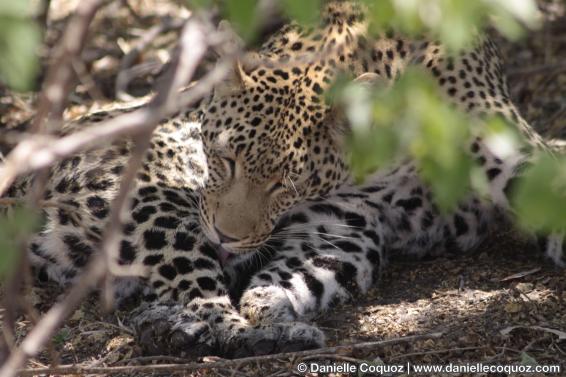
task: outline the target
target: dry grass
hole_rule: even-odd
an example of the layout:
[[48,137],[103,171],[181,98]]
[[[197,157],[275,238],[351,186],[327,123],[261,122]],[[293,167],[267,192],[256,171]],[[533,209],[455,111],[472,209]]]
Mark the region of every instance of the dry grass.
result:
[[[352,343],[440,331],[445,334],[440,338],[399,344],[374,350],[349,353],[348,357],[362,360],[381,360],[387,363],[412,361],[429,363],[474,362],[518,363],[526,353],[541,364],[560,363],[566,371],[566,343],[553,334],[531,327],[536,326],[566,331],[566,278],[563,272],[541,262],[534,263],[529,246],[503,236],[488,241],[475,254],[459,258],[441,258],[433,261],[393,264],[386,272],[380,284],[365,297],[353,304],[343,306],[319,318],[317,322],[327,333],[330,345]],[[521,111],[532,124],[547,136],[566,137],[566,19],[563,1],[541,1],[546,21],[542,30],[535,31],[519,42],[499,41],[506,60],[512,94]],[[165,15],[176,16],[180,10],[174,2],[162,0],[130,0],[131,10],[117,4],[108,7],[98,15],[93,27],[94,34],[83,55],[88,74],[83,77],[72,97],[72,104],[65,114],[68,119],[107,105],[115,98],[114,84],[121,57],[133,46],[139,34]],[[95,297],[90,297],[53,338],[52,347],[28,363],[28,367],[46,366],[55,360],[61,364],[81,364],[86,366],[129,365],[158,362],[142,358],[129,329],[122,324],[128,318],[128,312],[102,313]],[[146,94],[163,62],[169,58],[176,32],[160,35],[139,57],[135,64],[154,63],[155,67],[131,82],[128,92],[133,95]],[[0,89],[0,128],[21,130],[34,113],[36,102],[35,94],[17,95]],[[42,56],[49,57],[49,49],[58,37],[73,0],[54,0],[54,10]],[[235,375],[266,375],[280,371],[282,375],[290,371],[289,361],[272,362],[243,367]],[[31,302],[42,311],[58,295],[58,287],[47,289],[33,288]],[[22,319],[18,322],[17,337],[22,338],[30,329],[30,321]],[[233,370],[201,370],[193,375],[232,375]],[[500,331],[511,326],[525,326],[504,337]],[[513,280],[505,278],[524,271],[531,273]],[[9,140],[2,138],[0,148],[6,148]]]

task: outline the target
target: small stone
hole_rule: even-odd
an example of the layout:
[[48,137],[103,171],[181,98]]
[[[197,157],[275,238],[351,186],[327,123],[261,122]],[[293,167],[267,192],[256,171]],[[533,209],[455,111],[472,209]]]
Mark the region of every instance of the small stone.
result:
[[518,290],[521,292],[526,293],[531,291],[534,289],[534,285],[531,283],[518,283],[516,286],[517,290]]

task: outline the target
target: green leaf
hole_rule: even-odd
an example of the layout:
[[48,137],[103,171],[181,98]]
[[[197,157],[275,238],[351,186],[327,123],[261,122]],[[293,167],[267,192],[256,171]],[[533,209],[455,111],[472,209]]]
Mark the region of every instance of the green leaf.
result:
[[549,232],[566,230],[566,157],[557,158],[547,155],[541,155],[526,171],[512,194],[512,202],[521,224],[530,229]]
[[347,100],[342,101],[351,108],[346,110],[346,114],[355,113],[349,116],[352,125],[352,135],[349,140],[350,161],[355,178],[360,181],[367,175],[388,163],[398,155],[411,156],[419,167],[423,178],[432,188],[435,200],[440,209],[448,211],[453,208],[469,190],[473,164],[467,153],[467,145],[471,126],[467,116],[452,108],[440,94],[436,83],[427,73],[417,69],[409,69],[391,89],[383,88],[375,91],[373,97],[373,121],[368,127],[365,115],[367,98],[347,86],[343,93]]
[[6,276],[12,271],[18,255],[20,251],[21,242],[25,240],[33,232],[37,230],[39,223],[39,217],[35,211],[22,207],[15,207],[11,212],[10,216],[5,216],[0,217],[0,278]]
[[0,13],[0,52],[0,78],[5,81],[8,85],[17,90],[27,90],[31,89],[38,67],[36,51],[40,38],[38,27],[33,23],[27,19],[14,17]]
[[375,33],[390,29],[411,35],[426,33],[435,39],[439,39],[449,52],[456,52],[470,45],[484,26],[489,22],[508,37],[513,38],[520,36],[524,24],[532,28],[540,25],[540,19],[537,15],[536,3],[532,0],[511,1],[507,0],[479,0],[475,1],[461,0],[429,0],[425,1],[413,0],[361,0],[369,9],[369,30]]
[[359,183],[363,182],[366,176],[385,166],[394,158],[398,151],[399,147],[399,140],[397,134],[389,127],[379,127],[366,134],[360,133],[355,133],[348,138],[347,147],[349,151],[349,161],[355,180]]
[[441,211],[447,212],[453,210],[462,198],[469,192],[470,186],[470,174],[472,166],[471,161],[466,154],[462,153],[458,155],[448,164],[443,161],[438,159],[433,156],[422,158],[419,164],[422,170],[421,174],[430,186],[434,194],[435,202]]
[[189,7],[189,8],[193,8],[200,9],[209,7],[213,4],[213,0],[187,0]]
[[321,6],[321,0],[283,0],[283,7],[288,16],[295,20],[299,23],[305,25],[311,24],[315,24],[319,19]]
[[531,356],[527,353],[525,352],[521,352],[521,359],[520,363],[523,365],[534,365],[532,366],[539,365],[539,364],[536,359]]
[[71,332],[69,328],[65,327],[61,329],[57,332],[57,333],[53,335],[52,340],[54,344],[58,347],[60,347],[64,346],[65,342],[70,338],[71,334]]
[[[18,249],[11,244],[7,244],[4,240],[0,239],[0,246],[2,249],[0,252],[0,279],[2,279],[10,273],[14,268],[17,261]],[[0,233],[0,237],[4,237],[1,235]]]
[[541,19],[535,2],[531,0],[519,1],[497,0],[490,0],[486,3],[491,6],[493,15],[495,19],[493,24],[498,30],[510,39],[515,39],[523,35],[524,28],[521,25],[526,25],[530,28],[538,28],[541,24]]
[[0,15],[11,17],[24,18],[30,15],[30,10],[31,0],[0,0]]
[[245,40],[249,42],[253,40],[255,36],[255,32],[258,25],[257,15],[256,10],[257,0],[226,0],[226,16],[240,36]]

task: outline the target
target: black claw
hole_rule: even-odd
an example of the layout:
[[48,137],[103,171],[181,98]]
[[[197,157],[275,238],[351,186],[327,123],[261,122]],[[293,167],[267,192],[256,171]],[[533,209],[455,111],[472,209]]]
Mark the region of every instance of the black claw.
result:
[[159,351],[155,341],[154,340],[154,336],[153,332],[151,328],[148,328],[141,331],[139,335],[139,345],[141,346],[144,353],[150,355],[156,355]]
[[160,337],[167,336],[170,330],[170,324],[165,321],[157,321],[153,323],[153,328],[156,336]]
[[215,354],[213,347],[203,343],[198,343],[203,341],[204,336],[208,330],[208,326],[195,324],[198,328],[193,332],[186,332],[181,329],[172,330],[172,323],[166,320],[156,320],[143,323],[138,330],[138,341],[145,355],[174,355],[186,357],[197,357]]
[[296,352],[306,350],[319,348],[320,347],[316,342],[312,341],[294,341],[296,342],[291,342],[283,344],[282,345],[279,349],[278,352]]
[[182,331],[178,330],[172,333],[170,337],[170,345],[172,349],[180,349],[184,348],[184,346],[189,344],[193,342],[194,338],[194,337],[190,336]]
[[228,353],[227,356],[229,356],[231,358],[239,358],[248,357],[254,355],[254,353],[245,347],[241,347],[233,351]]
[[273,340],[264,339],[257,342],[253,345],[253,347],[254,355],[258,355],[257,356],[270,354],[275,352],[277,348],[277,341]]

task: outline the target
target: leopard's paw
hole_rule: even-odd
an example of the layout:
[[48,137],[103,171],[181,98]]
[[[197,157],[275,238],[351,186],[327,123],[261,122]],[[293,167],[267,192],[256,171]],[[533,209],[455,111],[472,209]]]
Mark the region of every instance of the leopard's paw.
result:
[[316,327],[305,323],[297,322],[289,323],[278,323],[251,327],[233,337],[226,342],[226,348],[223,353],[227,356],[235,358],[286,352],[293,352],[323,347],[325,342],[325,337],[323,332]]
[[255,287],[246,291],[240,301],[240,313],[253,324],[268,323],[283,323],[296,321],[298,316],[284,288],[277,286],[265,286],[261,287]]
[[186,310],[183,306],[174,304],[151,304],[139,308],[135,311],[133,322],[138,342],[144,353],[150,355],[172,355],[193,358],[216,354],[216,344],[209,324]]

